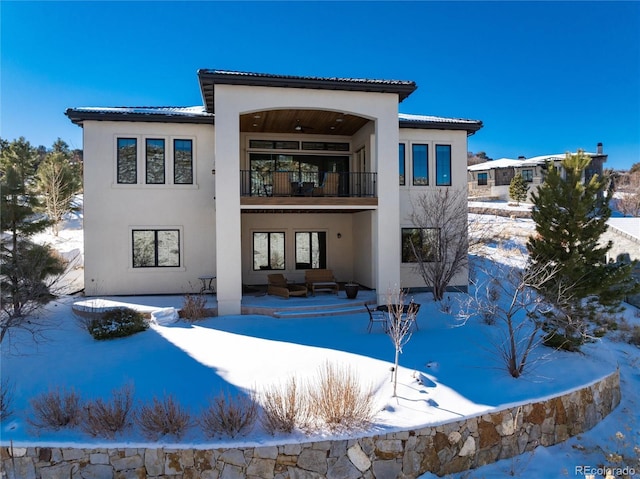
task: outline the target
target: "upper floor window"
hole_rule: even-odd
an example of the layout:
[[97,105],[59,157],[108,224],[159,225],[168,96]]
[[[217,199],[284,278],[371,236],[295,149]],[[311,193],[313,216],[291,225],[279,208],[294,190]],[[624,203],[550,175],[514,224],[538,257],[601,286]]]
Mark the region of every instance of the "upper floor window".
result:
[[146,184],[165,184],[165,143],[164,139],[146,139]]
[[133,264],[133,268],[150,267],[180,267],[180,249],[179,230],[132,230]]
[[253,270],[285,270],[285,232],[253,232]]
[[436,186],[451,186],[451,145],[435,145],[436,161]]
[[399,185],[405,185],[405,164],[406,148],[404,143],[400,143],[399,146]]
[[424,144],[412,144],[412,155],[413,177],[413,185],[429,185],[428,170],[428,145]]
[[482,173],[478,173],[477,175],[478,185],[487,185],[488,183],[488,173],[484,172]]
[[296,232],[295,237],[296,265],[296,269],[326,269],[326,232]]
[[193,184],[193,147],[192,140],[178,139],[174,139],[174,184]]
[[439,260],[440,254],[440,228],[402,228],[402,249],[401,254],[403,263],[432,262]]
[[134,138],[117,138],[117,183],[122,184],[133,184],[137,183],[137,140]]
[[531,169],[523,169],[521,173],[524,180],[528,182],[533,182],[533,170]]

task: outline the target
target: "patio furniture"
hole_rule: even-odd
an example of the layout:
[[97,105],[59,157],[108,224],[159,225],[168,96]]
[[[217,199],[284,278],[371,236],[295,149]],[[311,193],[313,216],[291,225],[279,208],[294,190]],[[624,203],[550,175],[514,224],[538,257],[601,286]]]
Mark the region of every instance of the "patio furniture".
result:
[[291,196],[291,183],[289,177],[289,172],[274,172],[273,175],[272,196]]
[[198,278],[202,283],[200,291],[200,294],[204,294],[208,293],[211,294],[215,294],[215,288],[212,283],[216,278],[216,275],[203,275]]
[[270,274],[267,276],[268,282],[267,294],[272,295],[277,295],[287,299],[291,296],[302,296],[306,297],[308,292],[307,288],[305,286],[292,284],[288,282],[283,274]]
[[388,314],[376,308],[372,310],[366,303],[365,306],[368,312],[369,316],[368,333],[371,333],[372,328],[375,323],[381,323],[383,327],[385,334],[388,330],[387,322],[388,320]]
[[309,291],[315,296],[315,291],[329,291],[338,294],[339,287],[331,270],[327,269],[311,269],[305,271],[305,283]]
[[[417,317],[420,307],[420,303],[416,303],[412,301],[411,302],[402,306],[402,310],[401,321],[410,321],[415,328],[419,330],[418,322],[417,321]],[[391,321],[392,312],[397,310],[397,306],[392,304],[390,309],[389,305],[379,305],[376,309],[383,312],[388,316],[388,320]],[[409,315],[409,311],[412,306],[414,307],[413,314]]]
[[339,173],[335,172],[329,172],[324,174],[324,179],[322,185],[313,189],[313,196],[337,196],[338,194]]

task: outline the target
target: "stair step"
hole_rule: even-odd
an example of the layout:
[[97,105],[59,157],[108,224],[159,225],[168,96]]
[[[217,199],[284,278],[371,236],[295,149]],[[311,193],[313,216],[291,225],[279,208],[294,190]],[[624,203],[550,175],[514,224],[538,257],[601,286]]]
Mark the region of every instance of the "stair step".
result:
[[362,306],[356,306],[352,307],[342,307],[328,308],[321,310],[317,309],[309,310],[298,310],[276,311],[273,312],[273,316],[277,318],[297,318],[312,317],[331,316],[362,313],[362,312],[366,312],[366,308]]

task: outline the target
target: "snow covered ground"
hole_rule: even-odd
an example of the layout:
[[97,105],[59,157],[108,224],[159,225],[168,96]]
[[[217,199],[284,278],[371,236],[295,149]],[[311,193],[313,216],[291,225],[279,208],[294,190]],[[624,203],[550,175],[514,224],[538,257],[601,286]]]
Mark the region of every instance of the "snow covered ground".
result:
[[[211,397],[222,391],[242,395],[281,382],[294,375],[301,379],[313,378],[326,360],[355,369],[364,384],[373,386],[378,410],[373,430],[381,432],[442,422],[569,390],[604,376],[619,366],[621,373],[622,403],[608,418],[592,430],[562,444],[454,476],[458,478],[533,477],[583,477],[576,466],[596,467],[613,462],[608,453],[619,453],[624,457],[618,465],[632,467],[640,474],[639,453],[633,450],[640,445],[640,349],[620,340],[620,332],[585,346],[582,354],[555,352],[543,347],[535,351],[532,370],[519,379],[510,378],[490,346],[500,331],[479,321],[460,322],[455,316],[462,293],[448,295],[449,314],[426,293],[414,294],[413,299],[422,304],[418,318],[420,328],[405,347],[400,358],[398,398],[392,398],[390,376],[394,353],[391,341],[379,328],[367,334],[368,316],[364,313],[319,318],[281,319],[262,316],[230,316],[208,319],[192,324],[153,325],[148,331],[126,338],[100,342],[92,339],[71,312],[71,304],[81,298],[63,295],[40,313],[51,322],[45,340],[35,344],[28,335],[14,334],[2,347],[1,378],[13,384],[13,415],[0,428],[2,444],[13,441],[14,446],[56,444],[79,445],[134,446],[147,443],[137,427],[111,441],[93,438],[80,430],[36,431],[25,421],[30,412],[30,398],[58,387],[74,388],[84,399],[107,398],[113,390],[129,383],[135,387],[135,398],[143,402],[170,393],[196,416]],[[486,243],[481,252],[490,265],[518,264],[526,237],[534,228],[530,220],[486,216],[481,219],[490,223],[496,239]],[[80,216],[73,216],[57,238],[41,236],[68,256],[82,250]],[[233,445],[294,442],[306,439],[302,433],[272,437],[257,427],[250,435],[234,440]],[[151,296],[116,299],[151,306],[182,306],[182,296]],[[195,427],[185,437],[180,446],[220,447],[230,442],[223,439],[208,439]],[[622,315],[627,323],[640,323],[640,311],[630,306]],[[68,291],[77,290],[81,267],[69,282]],[[175,444],[171,437],[160,440],[165,444]]]

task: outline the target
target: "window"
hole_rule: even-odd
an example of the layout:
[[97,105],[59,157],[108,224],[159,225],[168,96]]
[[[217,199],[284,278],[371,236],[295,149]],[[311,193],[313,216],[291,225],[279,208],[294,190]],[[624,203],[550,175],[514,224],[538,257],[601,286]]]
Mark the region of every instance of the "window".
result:
[[295,248],[296,254],[295,258],[296,264],[296,269],[326,269],[326,232],[296,232],[295,237]]
[[122,184],[133,184],[137,183],[137,140],[134,138],[117,138],[117,183]]
[[484,172],[485,173],[478,173],[477,175],[478,183],[477,183],[479,186],[488,184],[488,173]]
[[429,185],[428,176],[428,145],[424,144],[413,144],[412,147],[413,173],[413,185]]
[[440,233],[439,228],[402,228],[402,263],[416,263],[420,259],[425,262],[436,262],[440,255]]
[[533,182],[533,170],[531,169],[525,169],[523,170],[522,171],[522,176],[526,182]]
[[165,143],[164,139],[146,139],[146,184],[165,184]]
[[451,186],[451,145],[435,145],[436,161],[436,186]]
[[400,142],[399,147],[399,185],[405,185],[405,144]]
[[176,139],[174,142],[174,184],[193,184],[193,149],[192,140]]
[[180,267],[180,251],[179,230],[133,230],[132,234],[133,256],[133,268],[154,267]]
[[285,234],[282,232],[253,232],[253,270],[285,270]]

